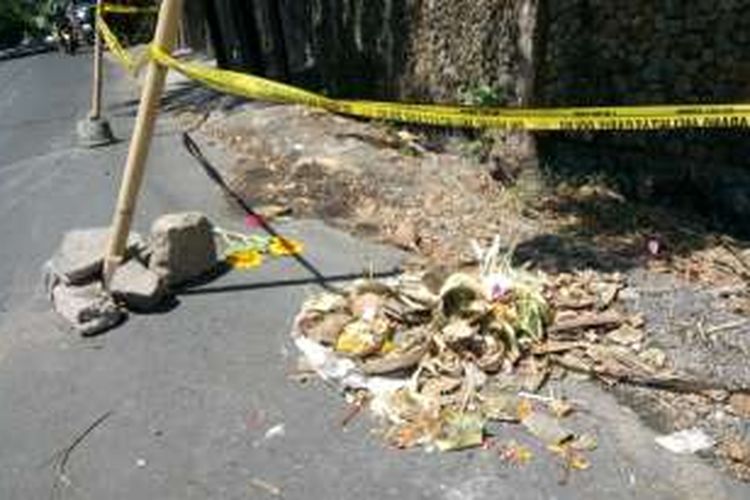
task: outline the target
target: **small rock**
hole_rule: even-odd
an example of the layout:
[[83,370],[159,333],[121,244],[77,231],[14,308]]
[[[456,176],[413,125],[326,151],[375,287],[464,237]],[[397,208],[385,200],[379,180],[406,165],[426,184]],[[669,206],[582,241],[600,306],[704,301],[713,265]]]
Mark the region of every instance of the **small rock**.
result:
[[641,314],[636,314],[628,318],[628,323],[631,327],[641,329],[645,326],[645,319],[643,315]]
[[55,311],[70,323],[74,331],[84,336],[92,336],[103,332],[120,324],[126,317],[126,313],[118,307],[98,282],[90,285],[79,287],[60,284],[52,289],[52,298]]
[[750,419],[750,393],[737,392],[731,395],[729,399],[729,403],[734,413],[741,417],[746,419]]
[[618,329],[607,334],[606,338],[615,343],[628,346],[642,342],[646,334],[641,330],[627,325],[623,325]]
[[721,451],[724,456],[735,462],[746,464],[750,465],[750,441],[744,439],[733,437],[735,438],[730,438],[723,442],[721,446]]
[[726,403],[730,397],[730,393],[727,391],[719,389],[709,390],[703,391],[703,395],[710,399],[714,402],[719,403]]
[[159,305],[164,298],[164,289],[160,277],[153,271],[145,267],[142,263],[135,259],[131,259],[123,265],[117,268],[111,280],[109,288],[112,295],[116,300],[124,302],[129,309],[137,311],[148,311]]
[[115,139],[109,123],[107,120],[100,118],[92,118],[88,117],[78,122],[76,130],[77,132],[79,145],[88,148],[93,148],[111,144]]
[[176,286],[201,276],[212,270],[217,265],[217,254],[212,225],[206,217],[199,213],[180,213],[164,215],[154,222],[151,233],[151,247],[152,253],[149,265],[150,269],[163,279],[166,286]]
[[[76,286],[89,284],[99,279],[103,265],[103,259],[109,239],[110,228],[93,228],[69,231],[65,234],[58,250],[45,267],[45,283],[50,294],[57,282]],[[127,253],[131,254],[143,245],[143,240],[141,236],[132,232],[128,240]]]
[[639,358],[646,363],[650,365],[655,368],[660,369],[664,367],[667,362],[667,356],[665,352],[660,349],[656,348],[649,348],[639,354]]
[[287,217],[292,215],[293,211],[292,207],[286,205],[270,204],[266,204],[268,205],[263,205],[256,208],[255,211],[259,216],[268,221],[271,221],[278,218],[283,217]]
[[597,306],[600,310],[604,310],[610,307],[617,298],[624,285],[617,283],[596,283],[591,286],[598,296]]
[[409,250],[413,250],[417,249],[420,243],[420,237],[416,225],[410,221],[403,221],[394,230],[390,239],[393,244],[403,249]]

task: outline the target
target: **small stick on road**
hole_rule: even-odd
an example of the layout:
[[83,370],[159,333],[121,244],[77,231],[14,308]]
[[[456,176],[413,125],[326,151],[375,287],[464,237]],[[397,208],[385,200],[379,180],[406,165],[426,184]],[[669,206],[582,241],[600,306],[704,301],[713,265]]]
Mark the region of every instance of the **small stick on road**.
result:
[[55,472],[55,477],[52,490],[53,499],[61,484],[66,485],[70,483],[67,473],[67,466],[71,456],[75,450],[92,432],[106,421],[114,413],[113,409],[103,414],[85,429],[77,435],[69,445],[53,454],[47,463],[56,461]]

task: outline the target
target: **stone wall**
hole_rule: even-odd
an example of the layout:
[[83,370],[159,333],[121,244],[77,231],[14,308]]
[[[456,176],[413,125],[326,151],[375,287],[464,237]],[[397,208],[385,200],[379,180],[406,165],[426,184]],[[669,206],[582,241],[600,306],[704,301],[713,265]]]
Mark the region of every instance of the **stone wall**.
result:
[[750,44],[750,0],[546,0],[545,5],[546,48],[539,67],[540,85],[545,102],[585,105],[608,104],[642,104],[669,102],[689,103],[718,102],[745,98],[750,90],[750,53],[746,50]]
[[220,28],[228,56],[234,67],[256,70],[338,95],[365,97],[407,98],[424,101],[456,102],[460,91],[485,85],[494,89],[511,103],[527,99],[532,89],[526,85],[533,73],[531,37],[535,21],[536,0],[252,0],[214,0],[213,5],[222,20]]
[[333,95],[352,97],[382,97],[395,95],[397,76],[403,72],[405,48],[405,39],[408,34],[411,2],[406,0],[279,0],[281,23],[287,58],[287,65],[290,79],[302,82]]
[[[746,102],[750,96],[750,0],[546,0],[541,8],[539,21],[544,27],[544,38],[537,62],[537,99],[540,104],[550,106],[709,103]],[[611,173],[631,194],[656,199],[688,195],[710,213],[750,230],[747,218],[750,213],[750,140],[743,130],[625,133],[598,133],[594,135],[540,135],[539,152],[549,164],[565,172],[605,171]]]
[[455,102],[461,92],[482,86],[493,88],[509,105],[527,101],[531,96],[533,76],[533,35],[536,19],[536,0],[429,0],[413,2],[411,29],[408,39],[407,63],[400,78],[402,95],[421,100],[432,100],[438,102]]

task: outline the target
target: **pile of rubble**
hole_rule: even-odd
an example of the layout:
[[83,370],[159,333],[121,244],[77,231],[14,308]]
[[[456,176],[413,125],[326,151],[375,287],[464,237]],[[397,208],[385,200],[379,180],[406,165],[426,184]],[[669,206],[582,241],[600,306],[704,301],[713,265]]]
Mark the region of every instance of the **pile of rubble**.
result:
[[126,259],[118,268],[106,287],[103,281],[103,257],[109,236],[109,228],[96,228],[70,231],[64,236],[60,247],[44,269],[45,287],[55,309],[70,325],[75,332],[85,336],[96,335],[116,326],[126,319],[128,311],[142,312],[154,310],[162,305],[175,287],[213,270],[218,263],[212,223],[203,215],[198,213],[165,214],[154,222],[148,240],[133,232],[127,242]]
[[[357,408],[369,407],[384,423],[384,439],[398,448],[422,447],[444,451],[488,445],[488,427],[492,422],[519,423],[575,470],[589,466],[583,452],[596,448],[596,437],[567,429],[562,421],[577,409],[572,402],[538,394],[549,378],[560,378],[572,370],[612,382],[624,380],[656,384],[672,380],[664,352],[646,346],[643,320],[619,310],[618,295],[626,287],[622,276],[587,273],[560,275],[553,279],[543,274],[511,266],[510,255],[501,255],[498,239],[488,250],[474,244],[479,264],[476,269],[454,273],[438,270],[409,273],[384,283],[367,280],[356,283],[343,294],[324,293],[307,301],[296,319],[292,337],[302,353],[302,367],[341,387]],[[513,447],[500,455],[524,456],[523,450]]]

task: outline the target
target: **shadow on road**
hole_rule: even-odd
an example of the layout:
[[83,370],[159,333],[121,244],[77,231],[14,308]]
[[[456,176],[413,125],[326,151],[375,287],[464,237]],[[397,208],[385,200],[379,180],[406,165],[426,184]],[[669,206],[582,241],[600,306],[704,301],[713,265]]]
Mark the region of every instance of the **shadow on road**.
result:
[[[319,278],[300,278],[298,279],[292,279],[255,283],[249,283],[228,285],[191,288],[191,287],[184,288],[177,292],[177,296],[204,295],[208,295],[249,291],[274,289],[279,288],[303,286],[314,284],[320,284]],[[349,274],[331,275],[323,276],[324,283],[329,285],[333,283],[345,283],[355,281],[363,278],[363,274],[359,273],[347,273]],[[370,278],[377,279],[391,278],[398,275],[403,271],[399,268],[395,268],[387,271],[377,272],[367,276]]]
[[[189,81],[179,83],[164,91],[161,101],[161,110],[170,113],[191,112],[199,114],[206,114],[216,110],[229,111],[248,101],[240,97],[232,96],[215,91],[195,82]],[[133,117],[137,115],[139,99],[132,99],[114,106],[116,116],[127,117]]]

